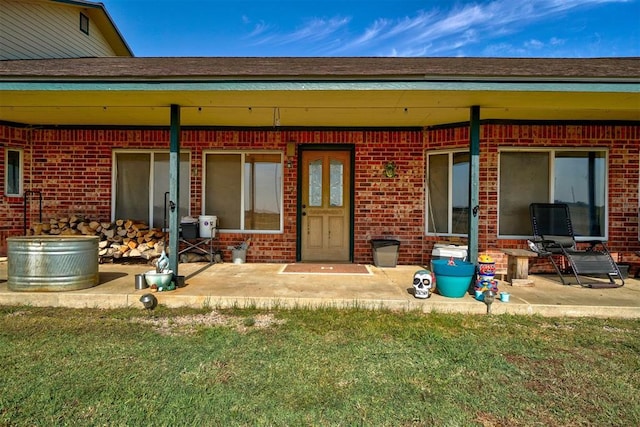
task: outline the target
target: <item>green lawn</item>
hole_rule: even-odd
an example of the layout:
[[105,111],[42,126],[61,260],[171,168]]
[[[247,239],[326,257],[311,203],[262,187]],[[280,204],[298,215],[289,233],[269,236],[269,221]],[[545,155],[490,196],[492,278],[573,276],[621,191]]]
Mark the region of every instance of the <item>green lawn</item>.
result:
[[227,426],[231,425],[396,426],[444,425],[527,426],[580,425],[623,426],[640,425],[640,320],[569,319],[514,316],[483,316],[407,313],[383,311],[323,309],[313,310],[171,310],[161,307],[150,313],[136,309],[118,310],[83,310],[0,306],[0,425],[82,425]]

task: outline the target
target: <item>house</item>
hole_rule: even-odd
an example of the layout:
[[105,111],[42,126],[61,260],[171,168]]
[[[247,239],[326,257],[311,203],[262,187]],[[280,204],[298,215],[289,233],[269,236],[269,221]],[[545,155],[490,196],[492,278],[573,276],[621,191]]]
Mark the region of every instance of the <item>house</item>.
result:
[[640,156],[640,58],[553,59],[513,58],[152,58],[110,57],[0,61],[0,134],[3,182],[0,215],[0,252],[6,251],[5,237],[22,234],[25,208],[29,221],[34,217],[33,204],[25,204],[25,191],[41,194],[43,217],[79,213],[99,219],[134,218],[162,227],[168,202],[177,205],[168,218],[175,237],[181,216],[217,215],[221,248],[252,238],[248,262],[318,261],[371,263],[371,239],[388,238],[400,240],[399,264],[427,264],[435,242],[467,242],[472,256],[488,251],[504,264],[500,248],[524,248],[530,235],[528,205],[532,202],[560,201],[569,203],[581,239],[607,239],[610,249],[629,260],[640,247],[638,227]]
[[0,60],[118,56],[131,57],[133,54],[102,3],[80,0],[0,0]]

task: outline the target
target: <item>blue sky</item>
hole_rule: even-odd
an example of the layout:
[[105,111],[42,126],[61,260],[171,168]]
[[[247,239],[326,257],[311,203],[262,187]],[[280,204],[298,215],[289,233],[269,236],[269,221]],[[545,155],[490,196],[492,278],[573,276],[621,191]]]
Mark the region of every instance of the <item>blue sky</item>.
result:
[[136,56],[406,56],[583,57],[640,56],[640,0],[480,0],[474,1],[406,0],[101,0]]

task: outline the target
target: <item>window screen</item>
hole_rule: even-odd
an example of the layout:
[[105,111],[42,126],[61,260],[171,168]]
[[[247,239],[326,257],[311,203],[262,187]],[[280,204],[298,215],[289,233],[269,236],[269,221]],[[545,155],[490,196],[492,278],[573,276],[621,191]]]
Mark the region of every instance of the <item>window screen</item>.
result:
[[500,185],[499,208],[500,212],[499,231],[501,235],[531,235],[529,208],[530,203],[539,202],[549,202],[549,154],[545,152],[500,152]]
[[504,151],[500,152],[499,231],[500,235],[509,236],[528,236],[532,234],[530,222],[529,205],[534,202],[551,203],[566,203],[569,207],[572,223],[576,236],[604,237],[606,229],[606,151],[550,150],[548,151]]

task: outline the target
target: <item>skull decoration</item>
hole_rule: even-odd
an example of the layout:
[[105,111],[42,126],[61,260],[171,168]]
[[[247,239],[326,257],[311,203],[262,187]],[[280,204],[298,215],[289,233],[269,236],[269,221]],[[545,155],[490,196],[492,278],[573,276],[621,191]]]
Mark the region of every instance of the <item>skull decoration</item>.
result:
[[430,298],[432,291],[435,285],[435,278],[429,270],[418,270],[414,275],[413,281],[414,293],[414,297],[422,299]]

